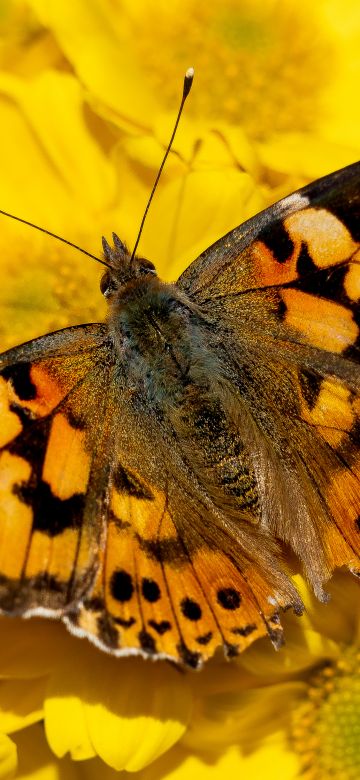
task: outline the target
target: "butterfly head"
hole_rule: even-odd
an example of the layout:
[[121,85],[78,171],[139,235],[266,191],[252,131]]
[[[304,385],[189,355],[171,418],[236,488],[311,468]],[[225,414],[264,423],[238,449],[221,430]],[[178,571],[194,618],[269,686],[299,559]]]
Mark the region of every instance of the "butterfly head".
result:
[[109,299],[132,282],[147,275],[156,276],[156,271],[153,263],[144,258],[136,256],[132,257],[126,246],[114,232],[113,239],[114,244],[112,248],[104,237],[102,240],[104,257],[107,264],[107,268],[102,277],[100,283],[100,289],[105,298]]

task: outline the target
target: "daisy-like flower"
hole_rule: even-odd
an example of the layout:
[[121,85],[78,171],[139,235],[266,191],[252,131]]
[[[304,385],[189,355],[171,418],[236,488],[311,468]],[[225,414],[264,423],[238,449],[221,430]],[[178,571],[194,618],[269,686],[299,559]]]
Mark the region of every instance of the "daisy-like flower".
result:
[[[297,584],[306,604],[307,613],[301,620],[290,615],[285,618],[286,646],[278,653],[270,649],[267,639],[256,642],[237,662],[230,664],[220,658],[212,660],[200,674],[182,674],[162,663],[150,664],[140,659],[100,659],[92,648],[77,647],[76,640],[63,634],[60,626],[51,639],[43,633],[44,645],[41,653],[33,654],[44,627],[36,620],[33,633],[19,622],[16,648],[5,647],[0,653],[0,672],[6,692],[0,712],[0,731],[11,733],[12,741],[3,735],[0,757],[0,777],[9,777],[16,744],[20,757],[19,778],[27,777],[31,767],[33,780],[58,778],[91,780],[125,778],[108,767],[124,767],[140,780],[182,780],[194,777],[204,780],[222,780],[224,776],[294,780],[302,776],[309,780],[358,780],[360,769],[360,617],[354,605],[358,604],[359,587],[351,575],[335,575],[329,589],[332,597],[330,605],[319,605],[298,576]],[[69,752],[75,762],[59,758]],[[161,694],[165,685],[167,692],[166,701]],[[87,667],[92,679],[85,679]],[[63,673],[65,669],[67,682],[65,687]],[[94,755],[101,756],[107,767]]]
[[[358,53],[360,30],[357,2],[339,3],[252,2],[184,0],[173,4],[101,0],[56,3],[45,0],[8,0],[2,4],[0,23],[0,207],[56,232],[97,254],[100,236],[115,230],[132,246],[148,195],[171,131],[184,70],[194,64],[197,79],[143,235],[141,253],[152,259],[163,278],[176,278],[186,264],[216,238],[288,191],[359,156],[359,103],[352,98],[358,88]],[[207,780],[237,775],[295,778],[298,772],[315,766],[321,779],[335,767],[339,780],[355,777],[356,759],[351,736],[357,726],[350,716],[341,730],[338,755],[320,736],[336,717],[337,690],[356,691],[358,628],[353,615],[356,596],[351,578],[339,579],[332,607],[321,607],[310,600],[308,617],[296,622],[287,617],[287,649],[276,655],[268,643],[259,643],[236,664],[214,661],[199,675],[184,674],[164,663],[153,664],[137,659],[113,659],[67,634],[64,627],[50,622],[1,619],[0,684],[0,777],[10,777],[19,759],[18,776],[43,780],[81,778],[115,780],[119,770],[136,772],[141,780],[196,778]],[[2,349],[62,326],[103,318],[104,309],[98,290],[97,265],[40,234],[1,218],[0,267],[3,281],[0,299]],[[336,762],[342,749],[350,756],[343,778]],[[349,712],[359,706],[350,695]]]
[[[190,0],[151,4],[144,0],[134,3],[129,0],[98,0],[90,5],[84,0],[77,0],[64,8],[46,0],[29,0],[29,5],[54,38],[88,92],[88,99],[93,109],[123,131],[120,147],[126,154],[122,200],[125,227],[133,242],[146,198],[135,187],[150,171],[153,179],[172,124],[181,75],[189,65],[195,66],[196,80],[165,176],[143,235],[143,252],[157,258],[162,270],[188,263],[195,255],[246,217],[307,181],[348,164],[359,157],[359,105],[353,98],[360,78],[359,61],[360,25],[356,0],[344,4],[339,1],[300,4],[292,0],[233,0],[209,2]],[[161,223],[161,232],[152,229]]]
[[292,780],[299,777],[311,780],[355,780],[360,774],[360,639],[359,584],[351,575],[338,573],[328,587],[332,600],[326,605],[320,605],[307,589],[301,577],[294,577],[307,609],[301,620],[289,614],[284,620],[286,644],[278,653],[270,653],[265,641],[259,641],[243,654],[236,666],[236,674],[223,670],[221,682],[209,670],[197,680],[197,701],[189,728],[182,742],[186,747],[209,758],[211,744],[214,756],[223,757],[223,750],[232,742],[237,746],[238,773],[253,778],[264,777]]

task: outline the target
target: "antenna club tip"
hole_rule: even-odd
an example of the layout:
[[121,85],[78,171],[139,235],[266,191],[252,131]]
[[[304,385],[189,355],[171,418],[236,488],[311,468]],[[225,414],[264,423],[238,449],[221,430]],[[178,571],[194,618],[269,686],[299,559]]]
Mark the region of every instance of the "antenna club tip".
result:
[[184,79],[184,98],[186,98],[190,91],[192,84],[194,76],[194,69],[193,67],[189,67],[186,71]]

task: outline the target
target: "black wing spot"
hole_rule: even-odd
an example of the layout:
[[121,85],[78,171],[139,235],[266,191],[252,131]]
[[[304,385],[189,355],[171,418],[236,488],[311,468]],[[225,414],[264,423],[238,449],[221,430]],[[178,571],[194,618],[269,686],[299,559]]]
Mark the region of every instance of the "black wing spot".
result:
[[115,570],[111,576],[110,585],[110,592],[114,599],[122,603],[130,601],[133,595],[134,587],[131,575],[123,569],[119,570]]
[[316,405],[321,388],[323,379],[311,371],[304,369],[299,372],[299,381],[302,395],[309,409],[312,410]]
[[152,654],[156,653],[156,643],[154,639],[147,631],[143,630],[143,631],[139,632],[138,637],[140,644],[141,648],[148,654]]
[[257,236],[257,240],[261,241],[269,248],[273,255],[274,259],[280,263],[285,263],[292,254],[294,250],[294,244],[289,235],[282,221],[279,221],[272,226],[270,232],[267,228]]
[[84,416],[70,409],[66,409],[66,417],[71,427],[77,430],[83,430],[86,425],[86,421]]
[[158,601],[161,595],[160,589],[158,585],[155,580],[148,578],[142,578],[142,594],[147,601],[152,603]]
[[356,518],[355,523],[355,527],[360,533],[360,515]]
[[303,244],[298,258],[297,269],[299,274],[299,278],[292,282],[290,286],[312,295],[342,303],[349,304],[349,301],[345,292],[344,284],[344,280],[348,271],[348,266],[344,264],[337,266],[323,268],[319,268],[313,261],[309,254],[307,247]]
[[[352,237],[355,242],[360,242],[360,198],[359,193],[352,183],[352,185],[346,188],[345,192],[343,191],[342,197],[333,202],[329,205],[329,209],[345,226],[350,232]],[[350,190],[347,194],[346,190]],[[349,208],[349,201],[351,205]]]
[[217,593],[217,599],[220,606],[227,610],[236,610],[240,606],[241,602],[241,597],[238,591],[232,588],[222,588]]
[[244,637],[246,637],[250,635],[257,628],[256,624],[249,624],[245,626],[232,628],[231,631],[234,635],[238,635]]
[[[304,243],[302,243],[297,261],[297,272],[300,279],[305,278],[310,275],[313,275],[318,269],[312,258],[309,253],[308,246]],[[298,280],[295,281],[298,283]]]
[[11,403],[9,407],[11,412],[16,414],[23,428],[34,418],[33,412],[29,409],[23,406],[21,406],[17,403]]
[[139,542],[140,548],[144,551],[146,555],[160,563],[176,565],[180,565],[182,563],[187,563],[188,560],[182,543],[177,536],[170,537],[162,539],[144,539],[140,534],[136,534],[136,538]]
[[209,632],[196,638],[196,642],[199,644],[204,646],[208,644],[211,640],[213,636],[213,634],[210,630]]
[[82,604],[85,610],[96,612],[100,612],[104,610],[105,607],[103,598],[98,597],[94,597],[86,599],[85,599]]
[[99,639],[103,642],[104,645],[110,648],[117,648],[119,645],[119,640],[118,633],[116,629],[113,625],[108,616],[104,613],[98,617],[97,622],[97,630]]
[[33,529],[45,533],[50,537],[54,537],[60,534],[68,528],[78,529],[82,526],[82,521],[85,504],[85,498],[84,494],[75,494],[67,499],[60,499],[52,494],[50,487],[47,483],[41,480],[34,485],[30,479],[29,483],[19,483],[14,485],[12,493],[17,496],[19,500],[32,508],[34,515]]
[[142,500],[153,500],[154,497],[148,486],[141,481],[138,476],[132,473],[121,465],[118,465],[114,471],[112,477],[114,486],[118,492],[126,494]]
[[227,642],[224,646],[224,650],[225,656],[227,659],[231,659],[236,657],[240,654],[239,646],[234,644],[228,643]]
[[190,651],[185,644],[182,642],[177,645],[177,649],[180,657],[184,664],[189,667],[195,669],[199,668],[201,661],[201,657],[200,653]]
[[202,611],[200,605],[195,601],[189,598],[184,598],[180,605],[182,613],[186,618],[192,621],[198,621],[202,615]]
[[136,619],[133,617],[128,618],[130,619],[125,619],[118,617],[113,617],[114,622],[121,627],[126,629],[131,627],[136,623]]
[[6,380],[10,380],[13,386],[15,392],[19,399],[23,401],[30,400],[34,400],[37,396],[37,390],[31,378],[31,363],[19,363],[7,367],[2,371],[2,375]]
[[164,620],[160,622],[156,622],[155,620],[149,620],[148,622],[150,627],[152,627],[159,635],[163,635],[171,629],[171,623],[168,621]]
[[131,523],[128,521],[118,518],[112,510],[108,510],[108,515],[107,517],[108,523],[113,523],[119,531],[123,531],[128,529],[131,528]]

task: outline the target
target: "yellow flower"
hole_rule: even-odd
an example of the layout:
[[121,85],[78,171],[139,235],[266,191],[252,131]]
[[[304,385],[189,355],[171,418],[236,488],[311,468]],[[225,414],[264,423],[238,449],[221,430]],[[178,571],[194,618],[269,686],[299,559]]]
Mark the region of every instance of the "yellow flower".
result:
[[[8,646],[0,656],[0,674],[6,679],[7,691],[0,698],[0,731],[11,733],[20,755],[20,779],[32,768],[34,780],[49,780],[54,777],[115,780],[120,775],[110,770],[124,767],[140,780],[183,780],[194,777],[204,780],[222,780],[225,775],[288,780],[305,777],[309,780],[358,780],[360,768],[360,617],[354,606],[358,603],[359,586],[351,576],[338,574],[329,587],[333,601],[328,605],[319,605],[298,576],[297,583],[307,606],[306,615],[300,619],[289,615],[285,620],[286,646],[276,653],[265,639],[257,642],[235,663],[230,664],[220,658],[212,660],[200,674],[181,674],[165,664],[144,662],[139,659],[124,661],[97,658],[96,651],[63,635],[60,626],[50,642],[40,621],[35,621],[32,634],[18,621],[15,653]],[[1,771],[1,755],[10,765],[11,743],[9,739],[0,756],[0,777],[11,776]],[[68,752],[76,762],[57,760]],[[44,775],[39,774],[41,764],[48,765]],[[38,723],[42,718],[45,724],[45,735]],[[45,704],[42,712],[39,703],[43,696]],[[87,666],[87,652],[93,654]],[[99,755],[108,766],[101,763],[95,755]],[[183,720],[178,719],[182,707]],[[40,642],[40,632],[46,644]]]
[[[143,235],[142,251],[153,258],[166,278],[175,274],[210,242],[279,196],[308,180],[358,158],[358,102],[353,99],[359,79],[357,55],[360,31],[356,0],[345,5],[338,0],[327,3],[266,2],[234,1],[208,3],[191,0],[172,4],[101,0],[89,4],[84,0],[63,4],[32,0],[19,4],[24,8],[21,26],[18,5],[8,1],[18,31],[5,48],[10,74],[21,77],[27,88],[46,73],[77,76],[81,86],[88,130],[114,168],[115,182],[96,182],[98,197],[106,201],[87,219],[92,228],[106,229],[109,223],[130,243],[134,242],[148,193],[170,132],[185,68],[195,64],[196,80],[175,145]],[[51,143],[50,160],[59,172],[59,149],[54,148],[64,130],[59,109],[51,126],[52,110],[44,93],[37,109],[37,126]],[[86,185],[66,153],[61,170],[72,190],[76,178],[80,191],[72,194],[72,219],[66,221],[67,232],[80,233],[81,214],[73,231],[76,212],[83,210],[87,199]],[[62,213],[66,207],[60,202],[47,220],[50,228],[63,228]],[[72,158],[76,156],[81,139],[74,137]],[[48,85],[54,103],[59,87]],[[88,180],[92,168],[84,150]],[[11,29],[8,10],[6,30]],[[106,206],[107,219],[100,219]]]
[[1,618],[2,645],[0,655],[0,734],[15,734],[35,723],[43,722],[47,741],[55,756],[60,758],[69,753],[74,760],[83,760],[98,756],[111,767],[135,772],[170,748],[183,734],[191,714],[192,698],[188,680],[169,664],[148,664],[140,658],[116,659],[99,652],[87,642],[76,640],[59,624],[50,624],[38,619],[28,622]]
[[[220,765],[231,743],[237,747],[238,776],[280,778],[287,780],[304,777],[308,780],[356,780],[360,773],[360,640],[359,585],[352,576],[337,574],[329,587],[332,598],[330,604],[320,606],[309,593],[300,577],[295,578],[306,605],[306,613],[301,619],[290,616],[285,621],[286,645],[277,653],[270,653],[265,641],[258,642],[242,655],[235,668],[220,668],[217,675],[210,668],[196,680],[196,701],[191,722],[181,744],[189,756],[203,756],[204,765]],[[187,775],[169,771],[167,780]],[[204,777],[211,779],[213,775],[204,771]],[[161,763],[165,766],[168,759],[164,757]],[[153,775],[145,773],[146,780]]]
[[[339,1],[300,4],[293,0],[231,0],[209,3],[201,0],[167,3],[98,0],[90,5],[83,0],[62,6],[42,0],[28,2],[46,28],[51,30],[57,43],[86,87],[91,108],[122,130],[121,149],[126,151],[126,187],[122,195],[124,214],[136,214],[135,223],[125,225],[133,242],[145,201],[136,187],[146,175],[147,181],[154,178],[161,151],[168,138],[180,86],[181,75],[189,65],[195,65],[196,81],[174,149],[178,154],[172,156],[143,236],[143,251],[158,259],[161,267],[177,269],[214,240],[255,211],[307,181],[359,158],[358,128],[360,109],[354,97],[359,79],[360,20],[356,0],[344,4]],[[152,228],[161,223],[161,234]]]
[[[173,125],[184,70],[191,64],[196,67],[196,81],[143,236],[140,251],[153,259],[164,278],[173,278],[209,243],[287,191],[359,157],[359,102],[354,100],[358,87],[359,11],[355,0],[311,3],[218,0],[212,4],[197,0],[149,3],[114,0],[73,0],[70,4],[43,0],[3,0],[0,11],[0,207],[52,230],[98,255],[101,235],[115,230],[133,246],[148,194]],[[141,780],[196,778],[209,780],[232,776],[293,778],[308,759],[307,722],[314,733],[320,716],[332,700],[327,669],[335,680],[356,679],[352,648],[358,642],[347,609],[356,599],[350,579],[341,579],[333,608],[310,604],[309,617],[296,622],[288,618],[288,649],[276,655],[268,643],[259,643],[236,664],[214,661],[199,675],[183,674],[164,663],[151,664],[140,659],[113,659],[67,634],[62,626],[41,620],[1,619],[0,680],[0,777],[11,777],[19,753],[18,776],[35,780],[119,778],[118,770],[134,771]],[[99,270],[94,262],[38,233],[0,217],[1,322],[0,329],[2,348],[66,325],[103,318],[105,309],[98,291]],[[314,688],[326,693],[311,709]],[[349,660],[343,671],[338,663],[344,653]],[[311,747],[313,764],[319,756],[318,747]],[[343,739],[355,728],[350,720]],[[330,752],[320,760],[336,761]],[[350,740],[345,749],[353,761]]]

